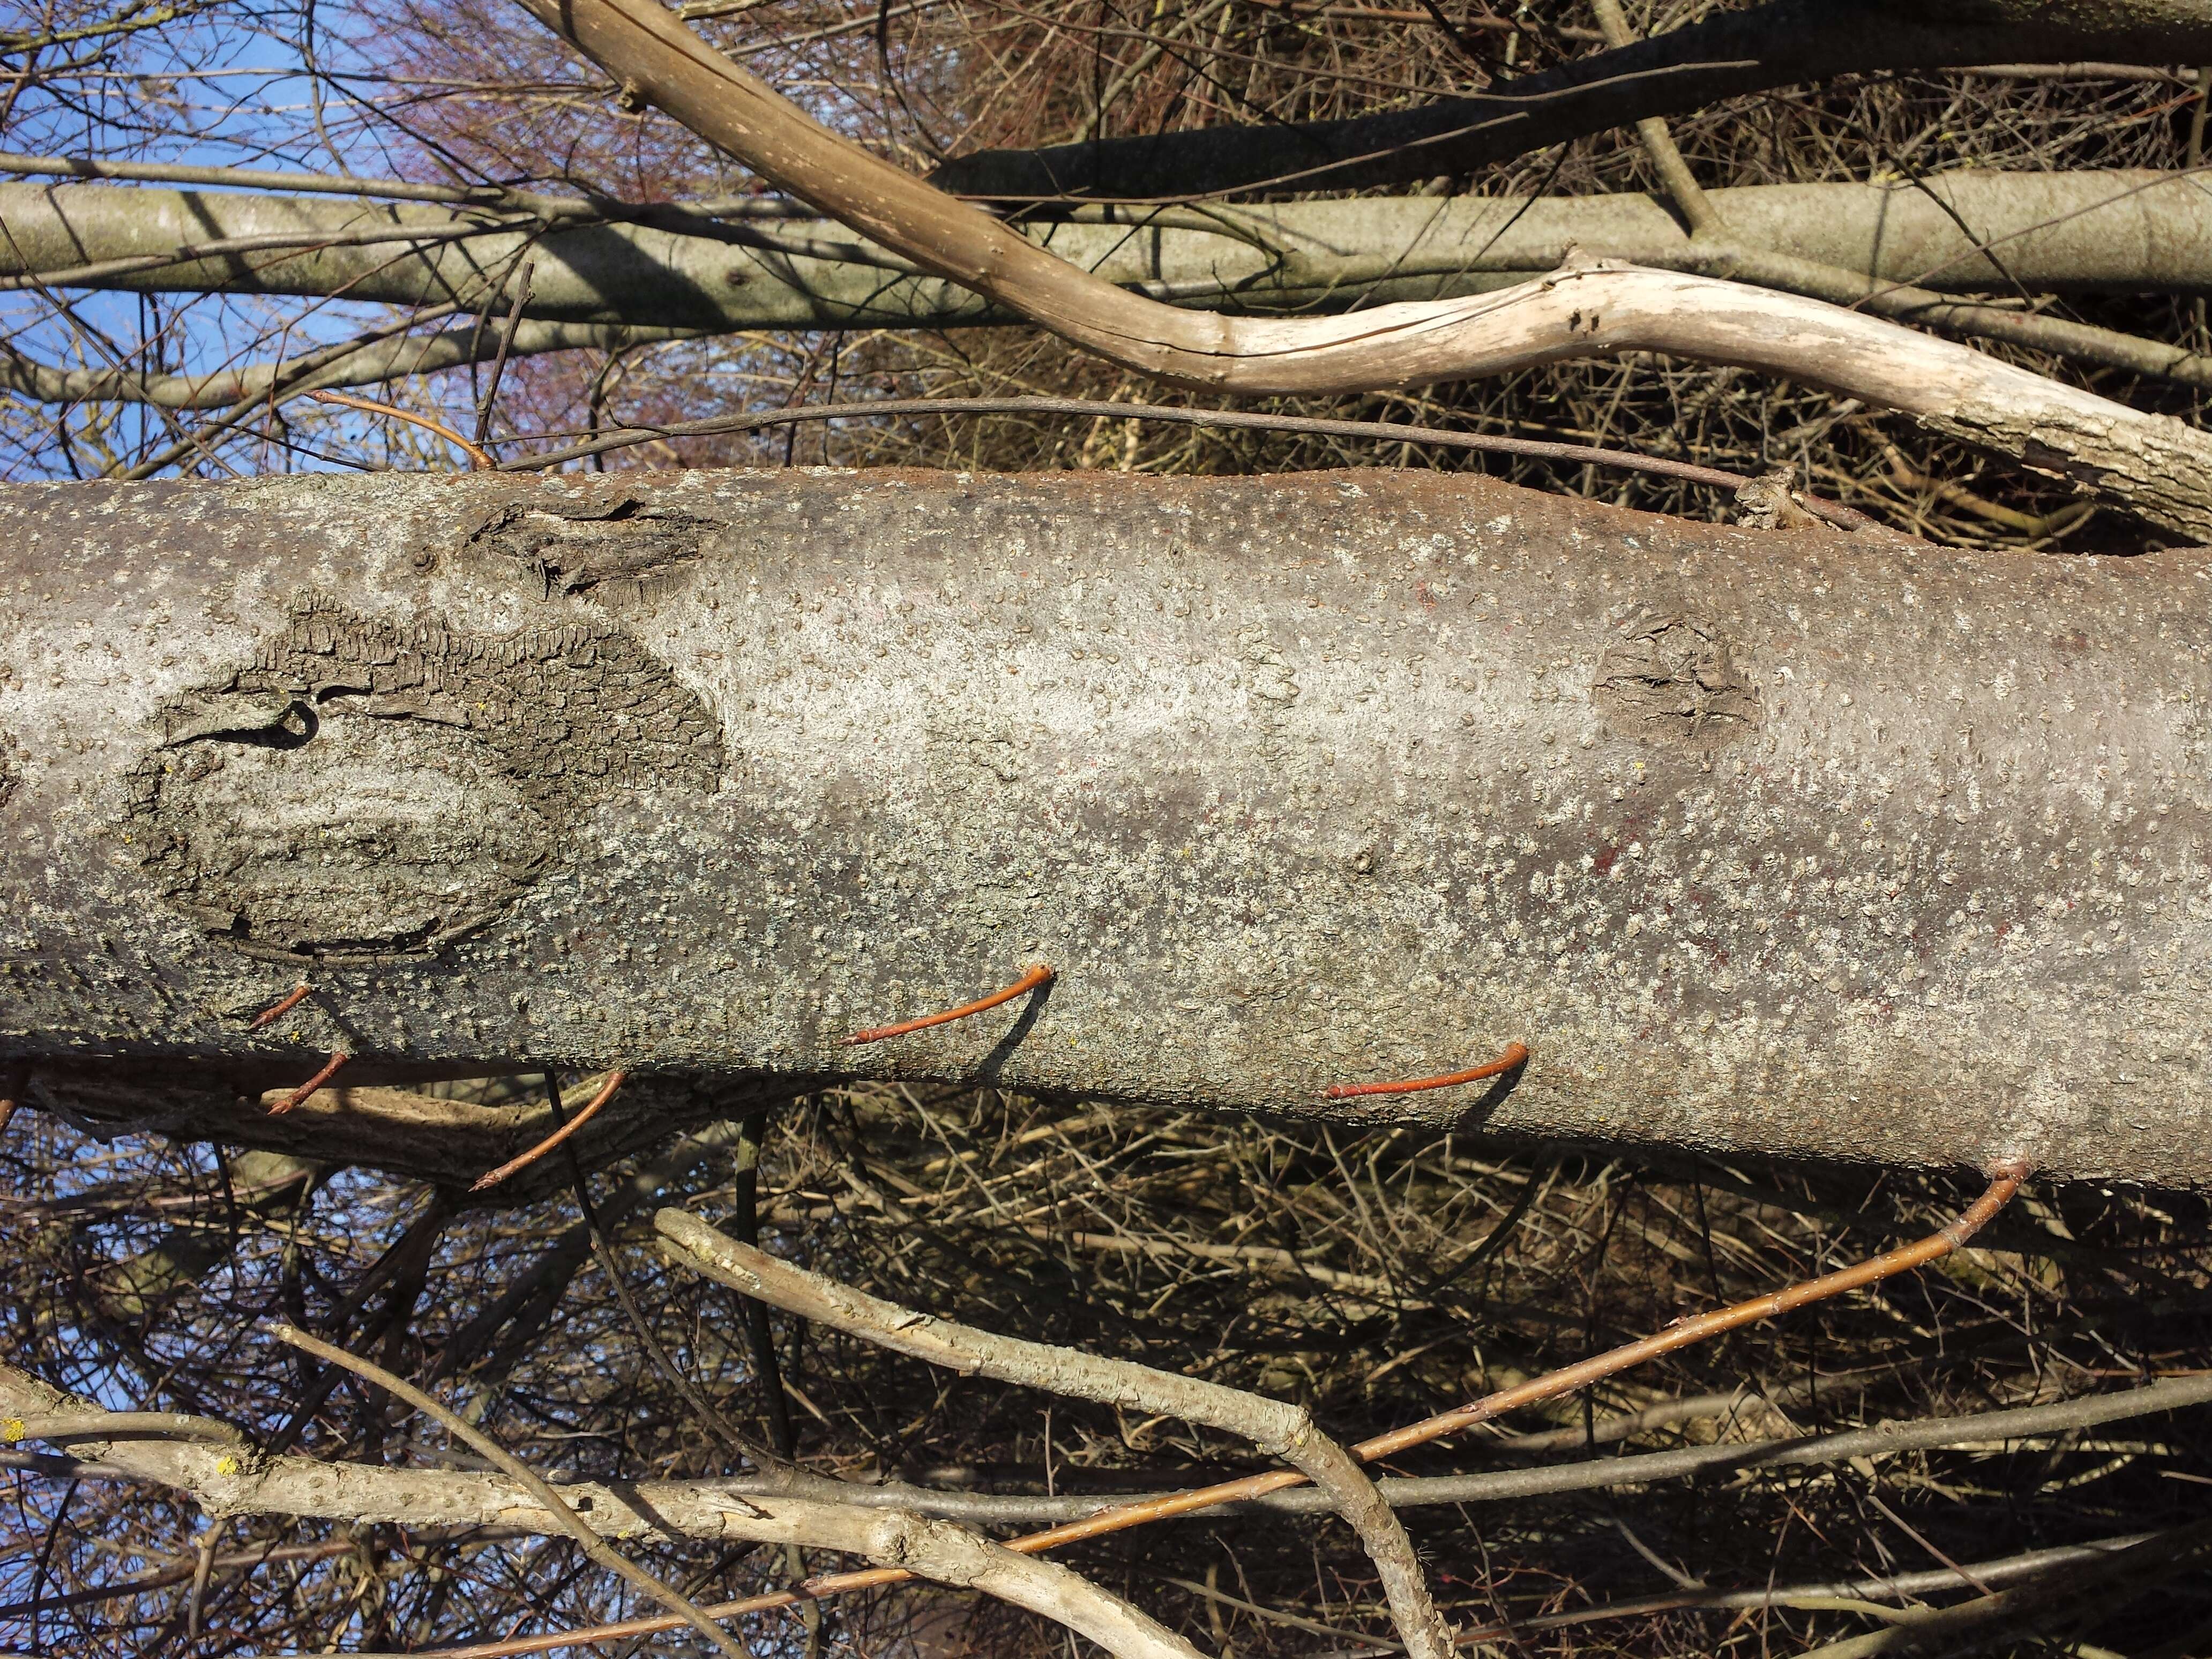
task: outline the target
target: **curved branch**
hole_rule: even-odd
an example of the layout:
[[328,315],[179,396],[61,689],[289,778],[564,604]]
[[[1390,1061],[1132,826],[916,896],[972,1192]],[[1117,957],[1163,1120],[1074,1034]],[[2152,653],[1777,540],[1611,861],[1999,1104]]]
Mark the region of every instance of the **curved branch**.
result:
[[535,1472],[489,1437],[428,1395],[374,1364],[281,1322],[269,1328],[280,1340],[372,1382],[418,1412],[427,1414],[534,1498],[552,1518],[557,1529],[574,1540],[592,1560],[615,1574],[689,1624],[729,1659],[750,1659],[746,1649],[678,1590],[608,1545],[580,1513]]
[[[1247,313],[1343,310],[1378,301],[1440,299],[1486,291],[1554,269],[1573,247],[1623,260],[1778,288],[1966,337],[1988,337],[2189,384],[2212,384],[2212,359],[2153,340],[1949,296],[1991,287],[2169,292],[2212,289],[2212,185],[2188,173],[2118,171],[2055,174],[1960,172],[1911,188],[1848,183],[1753,186],[1702,192],[1729,234],[1692,240],[1660,204],[1644,195],[1536,198],[1370,198],[1216,210],[1089,211],[1086,221],[1034,224],[1028,232],[1073,264],[1159,300]],[[691,218],[691,229],[600,222],[538,234],[438,210],[100,185],[49,188],[0,183],[0,277],[15,283],[34,264],[52,286],[177,293],[246,292],[415,303],[467,297],[528,256],[537,270],[524,313],[540,321],[635,325],[639,336],[535,335],[538,348],[629,343],[652,334],[823,326],[945,327],[1009,321],[1014,314],[877,249],[824,235],[818,222],[772,233]],[[283,258],[188,258],[212,229],[231,247],[258,242],[294,247]]]
[[1302,1407],[1130,1362],[986,1332],[908,1310],[790,1265],[721,1233],[678,1208],[659,1210],[654,1224],[672,1261],[750,1297],[927,1363],[1059,1395],[1171,1416],[1246,1438],[1293,1465],[1328,1497],[1329,1506],[1352,1527],[1377,1569],[1401,1638],[1415,1659],[1446,1659],[1454,1652],[1453,1633],[1435,1607],[1419,1561],[1402,1525],[1354,1459],[1321,1431]]
[[720,55],[650,0],[520,0],[527,9],[647,100],[790,191],[886,246],[1123,367],[1171,382],[1239,395],[1338,393],[1412,386],[1640,349],[1750,368],[1820,384],[1910,414],[1933,429],[2081,483],[2160,526],[2200,540],[2212,539],[2212,438],[2169,417],[2152,416],[1883,321],[1818,302],[1690,275],[1586,262],[1498,294],[1429,304],[1394,304],[1340,318],[1273,319],[1188,313],[1103,282],[811,119],[760,79]]

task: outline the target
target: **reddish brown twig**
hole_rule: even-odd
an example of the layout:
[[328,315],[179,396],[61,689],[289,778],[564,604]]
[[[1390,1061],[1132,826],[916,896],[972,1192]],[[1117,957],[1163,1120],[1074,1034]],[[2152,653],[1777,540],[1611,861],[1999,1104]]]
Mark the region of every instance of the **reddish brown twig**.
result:
[[501,1182],[555,1150],[599,1113],[626,1080],[626,1072],[618,1069],[610,1073],[602,1088],[583,1109],[543,1140],[514,1158],[479,1177],[470,1190],[479,1193]]
[[28,1068],[26,1065],[18,1064],[0,1070],[0,1133],[3,1133],[17,1111],[27,1083]]
[[1495,1060],[1472,1069],[1410,1081],[1334,1085],[1323,1091],[1322,1098],[1337,1100],[1362,1097],[1395,1096],[1453,1087],[1497,1076],[1522,1066],[1528,1059],[1530,1052],[1524,1044],[1510,1042]]
[[1474,1425],[1507,1412],[1569,1394],[1639,1364],[1714,1336],[1882,1281],[1948,1256],[1980,1231],[2011,1200],[2028,1172],[2025,1162],[2011,1161],[1993,1167],[1985,1192],[1952,1223],[1931,1235],[1832,1273],[1707,1313],[1680,1319],[1659,1333],[1358,1445],[1352,1449],[1364,1461],[1376,1461]]
[[[1996,1165],[1985,1192],[1951,1224],[1930,1236],[1844,1270],[1674,1323],[1659,1333],[1347,1449],[1360,1462],[1371,1462],[1530,1405],[1572,1393],[1626,1369],[1717,1334],[1881,1281],[1948,1255],[1977,1233],[2008,1203],[2027,1173],[2024,1163]],[[1306,1477],[1293,1469],[1275,1469],[1206,1487],[1127,1504],[1006,1542],[1006,1548],[1030,1553],[1304,1484]],[[624,1639],[674,1628],[679,1621],[663,1616],[421,1653],[416,1659],[506,1659],[556,1648]],[[900,1568],[878,1568],[810,1577],[791,1589],[711,1606],[701,1610],[717,1620],[793,1606],[799,1602],[905,1581],[912,1576]]]
[[1056,970],[1042,963],[1031,967],[1016,982],[993,994],[949,1011],[896,1024],[865,1030],[842,1039],[842,1046],[854,1046],[885,1040],[987,1012],[1054,980]]
[[248,1030],[258,1030],[274,1023],[311,995],[312,987],[302,981],[281,1000],[256,1017],[250,1024]]
[[268,1115],[276,1115],[291,1111],[327,1083],[351,1057],[344,1050],[334,1050],[325,1065],[308,1080],[268,1109]]
[[313,400],[347,406],[366,412],[381,415],[423,428],[462,449],[468,455],[471,470],[485,471],[496,469],[495,459],[480,446],[438,420],[389,404],[334,391],[319,390],[307,394]]

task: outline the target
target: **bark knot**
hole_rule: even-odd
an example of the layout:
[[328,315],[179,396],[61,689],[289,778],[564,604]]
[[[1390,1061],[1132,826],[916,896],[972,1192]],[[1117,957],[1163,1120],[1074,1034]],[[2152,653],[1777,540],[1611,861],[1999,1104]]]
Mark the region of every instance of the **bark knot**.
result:
[[720,520],[649,504],[626,494],[599,503],[540,501],[501,507],[467,536],[465,546],[489,553],[500,562],[521,566],[542,584],[546,599],[590,594],[598,599],[643,603],[681,584],[696,564],[707,539],[724,527]]
[[131,774],[131,836],[164,896],[223,942],[264,958],[357,960],[428,951],[495,919],[565,856],[576,825],[603,800],[647,789],[712,793],[724,767],[720,727],[699,699],[625,632],[593,622],[497,636],[459,632],[428,620],[400,624],[312,599],[230,676],[176,697],[159,714],[154,745]]

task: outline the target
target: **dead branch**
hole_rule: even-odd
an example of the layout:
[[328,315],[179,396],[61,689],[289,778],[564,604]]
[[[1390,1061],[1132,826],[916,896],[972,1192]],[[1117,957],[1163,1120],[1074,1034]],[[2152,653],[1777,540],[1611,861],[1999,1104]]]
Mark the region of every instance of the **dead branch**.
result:
[[269,1328],[276,1339],[373,1383],[409,1407],[428,1416],[535,1498],[561,1532],[574,1540],[593,1562],[623,1579],[702,1635],[727,1659],[752,1659],[748,1650],[674,1588],[611,1547],[552,1486],[492,1438],[430,1395],[372,1363],[280,1322]]
[[[1602,1457],[1536,1468],[1427,1477],[1383,1476],[1373,1484],[1393,1510],[1507,1501],[1637,1486],[1708,1474],[1816,1468],[1932,1449],[1997,1447],[2212,1403],[2212,1378],[2180,1378],[2041,1406],[1873,1425],[1818,1437],[1749,1440]],[[771,1479],[743,1476],[627,1483],[556,1482],[566,1500],[608,1536],[621,1539],[726,1537],[728,1513],[763,1505],[781,1515],[787,1494]],[[519,1533],[550,1534],[551,1521],[483,1485],[490,1476],[448,1470],[400,1472],[420,1480],[386,1487],[352,1470],[319,1507],[307,1507],[306,1485],[283,1480],[269,1485],[283,1512],[314,1519],[484,1524],[488,1517],[507,1513]],[[1068,1522],[1166,1495],[1157,1492],[1099,1492],[1074,1496],[979,1493],[888,1481],[809,1486],[805,1500],[851,1508],[884,1510],[979,1526]],[[139,1446],[121,1463],[86,1440],[73,1440],[69,1465],[106,1462],[114,1478],[148,1481],[202,1493],[183,1465],[141,1457]],[[1310,1488],[1291,1488],[1219,1505],[1208,1515],[1312,1515],[1334,1512],[1334,1498]],[[113,1416],[75,1415],[69,1435],[123,1434]],[[18,1377],[0,1411],[20,1409],[30,1387]],[[302,1469],[331,1468],[303,1458]]]
[[[1349,1448],[1352,1457],[1370,1462],[1534,1403],[1559,1398],[1646,1360],[1730,1330],[1838,1296],[1941,1259],[1962,1246],[2008,1201],[2022,1179],[2017,1168],[1999,1171],[1972,1205],[1936,1234],[1828,1275],[1674,1323],[1664,1331]],[[1014,1539],[1006,1547],[1027,1555],[1138,1526],[1212,1510],[1296,1486],[1306,1478],[1300,1473],[1274,1470],[1202,1488],[1154,1497]],[[904,1575],[894,1568],[811,1578],[798,1588],[714,1605],[705,1611],[718,1618],[793,1605],[803,1599],[872,1589],[900,1582]],[[526,1638],[451,1650],[438,1659],[498,1659],[581,1639],[614,1639],[673,1627],[673,1620],[635,1620],[551,1638]],[[1195,1407],[1197,1390],[1208,1386],[1167,1373],[1163,1386]],[[940,1334],[945,1322],[908,1314],[925,1331]],[[1022,1373],[1030,1375],[1038,1356],[1028,1355]]]
[[1364,189],[1469,172],[1553,144],[1649,118],[1679,115],[1718,100],[1796,82],[1882,70],[1921,70],[2042,58],[2055,64],[2083,58],[2193,64],[2212,61],[2212,21],[2194,0],[2156,0],[2086,11],[2021,0],[1911,4],[1897,0],[1776,0],[1747,10],[1723,12],[1670,33],[1510,82],[1496,92],[1343,120],[1214,127],[1105,139],[1030,151],[986,151],[957,158],[940,167],[932,181],[957,194],[1028,202],[1076,198],[1188,200],[1261,188],[1312,190]]
[[1331,1508],[1353,1528],[1378,1571],[1400,1638],[1417,1659],[1443,1659],[1453,1651],[1452,1632],[1433,1605],[1418,1557],[1401,1524],[1356,1462],[1322,1431],[1304,1407],[1136,1364],[999,1335],[902,1308],[792,1266],[722,1234],[679,1209],[663,1208],[654,1224],[672,1260],[757,1300],[933,1364],[1032,1389],[1180,1419],[1246,1438],[1293,1466],[1328,1497]]
[[[62,368],[40,362],[12,345],[0,347],[0,387],[44,403],[125,402],[181,410],[257,410],[272,392],[284,398],[321,388],[374,385],[489,361],[498,341],[471,328],[375,338],[354,348],[317,354],[308,361],[291,359],[196,374],[143,374],[109,368]],[[509,356],[528,357],[576,349],[620,349],[634,345],[696,337],[696,331],[551,322],[527,322],[517,328]]]
[[[94,1425],[105,1413],[0,1362],[0,1413],[29,1418],[69,1413],[88,1426],[68,1447],[95,1477],[101,1471],[181,1490],[212,1515],[278,1514],[426,1524],[470,1520],[574,1537],[599,1559],[608,1540],[692,1536],[799,1545],[855,1554],[941,1583],[981,1591],[1062,1623],[1123,1659],[1197,1659],[1195,1649],[1134,1608],[1057,1564],[1018,1554],[951,1522],[783,1496],[749,1499],[723,1482],[714,1492],[678,1493],[660,1482],[622,1488],[595,1482],[550,1486],[521,1467],[492,1474],[413,1470],[210,1448],[185,1443],[99,1438]],[[380,1369],[317,1342],[313,1351],[366,1375]],[[489,1459],[489,1439],[450,1422],[447,1426]],[[418,1393],[385,1373],[375,1376],[380,1385]],[[664,1629],[699,1620],[672,1613]],[[688,1608],[711,1621],[727,1613]]]
[[[402,305],[478,295],[487,276],[536,259],[526,319],[666,331],[805,328],[829,322],[933,328],[1010,320],[1017,314],[933,276],[887,276],[898,256],[855,243],[836,225],[808,217],[766,233],[708,216],[743,204],[694,204],[661,221],[589,220],[589,203],[552,198],[527,229],[502,229],[480,214],[304,199],[301,197],[110,186],[0,185],[0,275],[45,266],[56,286],[350,297]],[[1456,296],[1544,275],[1576,248],[1632,264],[1692,268],[1692,239],[1660,203],[1644,194],[1544,197],[1368,198],[1188,210],[1086,208],[1021,228],[1072,264],[1177,305],[1251,312]],[[2212,288],[2212,189],[2201,176],[2121,170],[2051,173],[1961,170],[1908,185],[1840,182],[1751,185],[1703,192],[1740,243],[1875,280],[1957,295],[1993,289],[2203,292]],[[158,246],[174,252],[211,230],[233,237],[281,236],[300,246],[282,260],[204,260],[100,278],[92,267]],[[409,252],[369,253],[342,239],[374,230],[416,240]]]
[[556,1126],[553,1133],[504,1164],[485,1173],[471,1184],[471,1191],[481,1193],[524,1170],[568,1141],[604,1108],[627,1079],[627,1073],[618,1068],[610,1073],[600,1088],[578,1114]]
[[2094,1607],[2100,1613],[2119,1607],[2169,1578],[2200,1570],[2212,1557],[2212,1520],[2151,1536],[2121,1549],[2063,1564],[2026,1583],[1942,1608],[1905,1608],[1888,1628],[1810,1650],[1802,1659],[1872,1659],[1883,1655],[1933,1655],[1971,1651],[2011,1636],[2049,1635],[2054,1613],[2061,1624],[2079,1621]]

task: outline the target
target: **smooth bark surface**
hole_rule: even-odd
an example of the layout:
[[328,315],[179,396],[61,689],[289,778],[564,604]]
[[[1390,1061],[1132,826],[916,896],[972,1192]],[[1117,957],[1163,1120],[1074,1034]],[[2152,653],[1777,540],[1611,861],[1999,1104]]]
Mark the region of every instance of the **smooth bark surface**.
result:
[[[2061,175],[1963,173],[1908,185],[1790,185],[1711,192],[1733,236],[1694,240],[1651,198],[1358,199],[1193,212],[1115,213],[1121,222],[1034,224],[1028,232],[1075,267],[1173,304],[1248,313],[1323,312],[1465,296],[1526,281],[1578,253],[1735,278],[1974,337],[1995,337],[2134,372],[2212,384],[2212,360],[2189,349],[2007,307],[1946,301],[1941,291],[2088,289],[2174,292],[2212,287],[2212,188],[2190,175],[2117,172]],[[767,328],[960,326],[1016,320],[1017,314],[825,222],[723,226],[694,216],[684,230],[623,222],[556,229],[475,211],[199,191],[0,184],[0,283],[158,292],[261,292],[485,311],[529,258],[535,274],[511,356]],[[0,386],[42,401],[117,400],[216,410],[267,394],[277,374],[269,362],[155,375],[50,365],[0,350]],[[364,384],[489,360],[504,337],[472,321],[440,332],[388,338],[287,383],[289,390]]]
[[[30,1060],[29,1099],[52,1108],[131,1081],[178,1091],[290,1087],[344,1048],[351,1084],[554,1061],[695,1073],[935,1077],[1373,1121],[1464,1120],[1504,1132],[1911,1163],[2027,1155],[2051,1174],[2205,1182],[2212,963],[2204,711],[2212,698],[2212,556],[2190,550],[2120,562],[1954,551],[1884,538],[1697,526],[1458,477],[1356,473],[1241,480],[769,472],[522,480],[484,476],[16,487],[0,493],[0,1054]],[[1060,971],[1048,990],[981,1018],[857,1050],[837,1045],[853,1030],[967,1001],[1043,959]],[[1328,1104],[1323,1088],[1465,1066],[1517,1040],[1534,1058],[1485,1091]],[[183,1103],[163,1124],[302,1150],[300,1127]],[[317,994],[264,1031],[248,1023],[304,976]]]
[[[51,285],[155,292],[246,292],[344,297],[396,304],[472,303],[508,287],[524,257],[534,264],[528,317],[549,322],[722,331],[835,326],[953,326],[1014,320],[1015,314],[941,278],[886,269],[903,262],[824,221],[698,228],[695,234],[635,223],[552,229],[499,228],[497,216],[302,197],[98,185],[0,184],[0,278],[43,273]],[[1583,198],[1373,198],[1229,208],[1118,223],[1033,224],[1027,232],[1073,264],[1185,303],[1255,310],[1449,298],[1511,284],[1557,268],[1573,249],[1643,264],[1672,264],[1690,255],[1690,238],[1666,207],[1643,194]],[[2212,290],[2212,185],[2201,177],[2124,170],[2054,174],[1961,172],[1906,185],[1820,184],[1753,186],[1708,192],[1738,242],[1881,279],[1953,292],[2072,290],[2198,292]],[[100,267],[244,238],[295,238],[298,244],[121,270]],[[335,243],[374,233],[422,240]],[[832,257],[842,243],[875,262]]]

